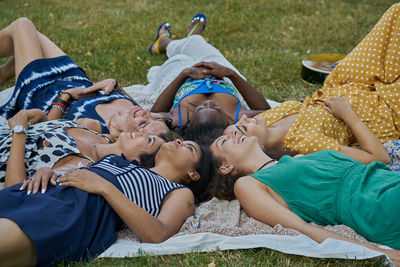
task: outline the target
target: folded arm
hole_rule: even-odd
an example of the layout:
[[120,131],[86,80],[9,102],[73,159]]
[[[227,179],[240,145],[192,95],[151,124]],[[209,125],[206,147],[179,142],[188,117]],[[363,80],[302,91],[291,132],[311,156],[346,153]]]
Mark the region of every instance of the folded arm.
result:
[[175,190],[168,195],[161,208],[161,210],[157,218],[154,217],[129,199],[111,183],[91,171],[85,170],[74,170],[60,177],[59,182],[64,186],[71,186],[94,194],[98,194],[104,197],[105,199],[124,222],[143,242],[159,243],[167,239],[171,236],[178,232],[180,228],[186,219],[194,213],[194,199],[193,195],[189,189],[185,188]]
[[[250,84],[237,73],[231,69],[221,65],[214,62],[201,62],[193,66],[196,67],[205,68],[204,73],[220,79],[226,77],[230,79],[241,94],[246,102],[252,110],[258,111],[255,115],[271,108],[265,99],[263,95],[259,92]],[[251,115],[250,113],[246,115]]]
[[185,82],[189,78],[195,79],[213,78],[209,75],[204,73],[203,68],[199,68],[192,66],[194,67],[187,68],[182,71],[167,87],[159,96],[153,105],[151,109],[152,112],[169,112],[173,104],[173,101],[178,90]]
[[[120,85],[117,80],[109,78],[95,83],[91,86],[86,88],[74,88],[68,89],[59,94],[58,97],[61,101],[65,101],[67,103],[66,108],[72,103],[70,102],[83,98],[97,95],[99,91],[103,91],[107,95],[115,91],[119,92],[123,94],[132,99],[132,98]],[[64,116],[64,112],[57,108],[53,106],[52,107],[47,116],[49,120],[53,120],[60,119]]]
[[368,164],[374,161],[380,161],[386,164],[390,164],[390,158],[386,150],[382,144],[372,131],[363,123],[354,111],[345,97],[337,97],[325,101],[325,108],[337,118],[342,120],[349,126],[361,147],[360,149],[347,146],[340,146],[340,152],[361,162]]

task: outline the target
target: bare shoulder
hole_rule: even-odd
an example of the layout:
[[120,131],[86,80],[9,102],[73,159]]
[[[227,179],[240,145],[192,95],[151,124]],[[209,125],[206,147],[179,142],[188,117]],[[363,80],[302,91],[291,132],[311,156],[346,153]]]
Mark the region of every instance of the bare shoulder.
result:
[[184,188],[180,188],[173,191],[167,196],[164,202],[165,203],[170,202],[174,202],[185,203],[188,205],[194,205],[194,196],[192,192],[189,188],[183,187]]
[[237,179],[234,185],[234,191],[235,195],[245,192],[251,188],[252,188],[255,186],[263,187],[265,186],[264,184],[253,177],[248,175],[249,176],[244,176]]
[[101,129],[99,121],[93,119],[87,118],[79,118],[76,122],[81,125],[92,130],[99,132],[101,132]]

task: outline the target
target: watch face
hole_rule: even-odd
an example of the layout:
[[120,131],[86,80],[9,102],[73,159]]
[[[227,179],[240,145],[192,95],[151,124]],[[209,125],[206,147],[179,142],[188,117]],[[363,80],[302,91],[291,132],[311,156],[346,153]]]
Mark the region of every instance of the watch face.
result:
[[14,127],[13,130],[13,131],[17,133],[20,133],[24,132],[24,127],[22,125],[18,125]]

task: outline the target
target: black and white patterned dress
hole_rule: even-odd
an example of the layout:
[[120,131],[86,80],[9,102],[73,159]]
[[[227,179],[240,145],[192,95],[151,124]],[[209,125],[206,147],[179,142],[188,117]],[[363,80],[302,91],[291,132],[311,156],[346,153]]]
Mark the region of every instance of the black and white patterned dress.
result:
[[[74,140],[65,130],[65,128],[82,128],[95,133],[105,138],[105,136],[91,130],[74,122],[66,120],[55,120],[34,124],[28,128],[25,149],[25,165],[28,177],[32,176],[36,170],[41,167],[51,167],[62,158],[68,155],[77,154],[87,158],[85,155],[81,154]],[[10,151],[12,140],[12,132],[8,126],[9,125],[0,125],[0,181],[4,181],[8,158]]]

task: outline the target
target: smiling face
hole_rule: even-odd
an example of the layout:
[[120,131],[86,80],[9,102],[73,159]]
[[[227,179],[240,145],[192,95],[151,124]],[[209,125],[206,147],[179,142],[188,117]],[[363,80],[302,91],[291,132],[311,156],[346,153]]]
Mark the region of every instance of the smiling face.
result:
[[200,148],[198,144],[192,141],[183,141],[177,138],[177,140],[166,143],[162,145],[159,151],[156,156],[155,162],[157,166],[157,162],[166,161],[175,169],[184,172],[190,172],[196,170],[196,166],[199,161],[201,156],[201,152]]
[[239,121],[236,124],[228,126],[223,133],[227,135],[234,133],[232,132],[236,132],[236,134],[243,135],[249,137],[253,136],[257,137],[257,138],[261,144],[265,141],[265,138],[267,138],[267,125],[265,119],[261,117],[257,118],[249,118],[245,115],[243,115]]
[[145,133],[157,135],[168,131],[168,127],[163,120],[163,116],[157,113],[153,113],[146,109],[141,109],[140,107],[136,107],[131,110],[126,122],[127,127],[137,128],[134,130],[138,131],[141,130],[147,132]]
[[139,155],[144,154],[144,153],[149,154],[153,153],[158,150],[161,145],[165,143],[163,139],[155,135],[148,135],[147,133],[139,132],[122,132],[119,137],[116,143],[120,149],[127,158],[129,160],[139,159]]
[[245,174],[247,174],[242,171],[245,169],[245,160],[246,155],[250,155],[256,150],[260,150],[262,153],[261,147],[256,137],[253,136],[249,137],[240,134],[236,131],[232,131],[227,135],[223,135],[218,138],[211,144],[210,149],[216,158],[219,158],[221,161],[221,166],[217,166],[222,174],[226,174],[230,173],[234,176]]
[[136,106],[126,111],[121,114],[116,114],[111,117],[108,127],[110,131],[110,135],[115,139],[123,132],[136,132],[138,131],[145,132],[148,134],[158,135],[166,132],[169,130],[163,119],[162,115],[156,113],[152,113],[147,109],[143,109]]
[[222,109],[217,105],[215,101],[211,100],[206,100],[195,108],[195,109],[190,120],[190,124],[194,125],[207,122],[212,123],[219,125],[225,126],[229,124],[229,120],[228,117]]

